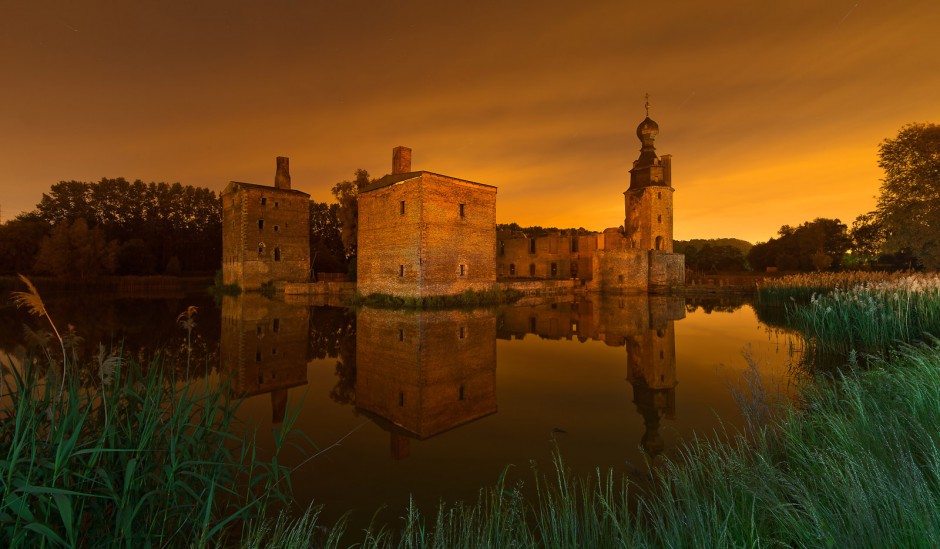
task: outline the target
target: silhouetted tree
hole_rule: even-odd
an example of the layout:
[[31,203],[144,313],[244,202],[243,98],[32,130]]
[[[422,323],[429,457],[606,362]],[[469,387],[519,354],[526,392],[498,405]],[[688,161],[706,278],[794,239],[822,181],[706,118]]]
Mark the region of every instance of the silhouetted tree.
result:
[[42,240],[50,229],[50,225],[34,214],[21,214],[21,215],[0,225],[0,272],[11,273],[26,273],[32,271]]
[[80,281],[91,279],[101,274],[113,272],[118,245],[115,241],[108,241],[100,228],[89,228],[85,219],[79,218],[71,222],[63,222],[54,227],[48,236],[43,239],[36,261],[35,269],[40,272],[46,272],[61,278],[67,278]]
[[877,216],[885,231],[885,252],[910,252],[928,269],[940,269],[940,124],[910,124],[900,129],[896,137],[884,140],[879,147],[879,165],[885,172],[878,199]]
[[341,236],[338,216],[339,204],[329,204],[310,201],[309,205],[310,225],[310,249],[311,265],[314,273],[327,272],[346,272],[345,248]]
[[843,257],[852,245],[846,226],[837,219],[817,218],[811,222],[807,222],[797,227],[785,225],[780,228],[778,238],[772,238],[764,243],[758,243],[748,252],[747,261],[754,270],[764,270],[768,267],[775,267],[781,270],[796,270],[809,271],[821,269],[840,269]]

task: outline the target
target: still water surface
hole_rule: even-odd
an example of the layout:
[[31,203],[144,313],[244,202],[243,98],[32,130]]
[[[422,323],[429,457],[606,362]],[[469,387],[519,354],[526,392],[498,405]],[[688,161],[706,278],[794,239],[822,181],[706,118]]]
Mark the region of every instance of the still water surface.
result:
[[[175,323],[176,315],[192,303],[201,306],[194,331],[196,356],[209,365],[208,380],[231,379],[233,390],[245,398],[237,414],[257,430],[263,449],[273,448],[272,430],[296,409],[296,428],[315,442],[315,449],[295,437],[304,449],[288,448],[280,459],[293,467],[293,488],[301,507],[310,501],[326,504],[325,518],[332,519],[354,509],[353,524],[366,524],[373,511],[385,504],[382,521],[395,522],[411,498],[425,510],[442,501],[474,501],[481,487],[492,485],[507,465],[514,465],[509,478],[531,481],[531,463],[548,472],[555,447],[576,474],[589,475],[598,467],[640,476],[658,459],[676,450],[682,440],[742,428],[743,418],[735,393],[747,368],[746,353],[760,366],[760,375],[772,391],[788,392],[789,338],[759,322],[754,309],[743,301],[697,302],[680,297],[591,297],[572,302],[532,302],[493,310],[409,312],[294,304],[250,294],[224,299],[220,307],[200,296],[110,300],[91,297],[52,300],[51,315],[75,325],[88,342],[123,341],[126,348],[143,355],[161,347],[180,357],[186,335]],[[0,319],[5,326],[4,350],[13,353],[26,316],[4,307]]]

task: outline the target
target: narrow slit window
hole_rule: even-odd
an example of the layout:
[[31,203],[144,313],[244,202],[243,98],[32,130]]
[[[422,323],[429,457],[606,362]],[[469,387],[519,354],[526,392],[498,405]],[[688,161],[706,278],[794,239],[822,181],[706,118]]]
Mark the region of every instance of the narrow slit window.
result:
[[553,278],[557,276],[557,263],[553,262],[552,264],[551,262],[551,275]]
[[405,201],[400,201],[400,215],[405,215]]
[[662,215],[658,215],[657,218],[658,222],[661,223],[662,221]]
[[461,204],[463,203],[459,204],[459,215],[461,218],[465,217],[465,204]]
[[402,407],[404,406],[404,394],[403,392],[399,392],[399,406]]
[[403,329],[399,329],[398,332],[398,339],[400,342],[404,340],[404,333]]
[[279,332],[279,330],[280,322],[278,318],[274,318],[272,322],[272,331],[275,333]]
[[460,265],[459,266],[459,275],[461,276],[465,276],[465,266],[466,265],[462,264]]
[[400,278],[404,276],[404,265],[399,265],[399,276]]
[[530,240],[529,245],[529,252],[531,253],[535,253],[536,251],[536,241],[534,238]]
[[258,222],[258,228],[259,230],[263,230],[264,226],[264,221],[263,219],[259,219]]
[[274,225],[273,227],[273,231],[275,232],[279,232],[279,227],[278,225]]
[[534,277],[536,272],[536,269],[535,264],[530,264],[529,269],[529,275],[532,277]]
[[274,252],[274,261],[278,262],[281,261],[281,253],[279,247],[275,247]]
[[275,200],[274,204],[274,208],[277,209],[279,205],[277,200],[276,202]]
[[257,349],[255,357],[256,362],[260,362],[261,360],[261,351]]
[[516,272],[516,268],[515,264],[510,264],[509,269],[509,275],[511,276],[515,276]]
[[265,206],[267,201],[266,197],[261,197],[261,205],[264,206]]
[[459,339],[464,339],[465,337],[465,328],[464,326],[460,326],[459,329]]
[[463,401],[464,399],[464,385],[460,385],[459,388],[459,394],[458,396],[459,400]]

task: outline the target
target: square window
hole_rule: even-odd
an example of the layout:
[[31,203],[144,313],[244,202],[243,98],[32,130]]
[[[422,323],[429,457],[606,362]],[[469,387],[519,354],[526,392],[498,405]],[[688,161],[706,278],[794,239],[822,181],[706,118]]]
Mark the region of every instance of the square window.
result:
[[261,205],[264,206],[266,205],[266,197],[261,197]]
[[279,227],[278,225],[274,225],[273,227],[273,231],[275,232],[279,232]]
[[274,204],[274,208],[277,209],[279,205],[277,200],[276,202],[275,200]]

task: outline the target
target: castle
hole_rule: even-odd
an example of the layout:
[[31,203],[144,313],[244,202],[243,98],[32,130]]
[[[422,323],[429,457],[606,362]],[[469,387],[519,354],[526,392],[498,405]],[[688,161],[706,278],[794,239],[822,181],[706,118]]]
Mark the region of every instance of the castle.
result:
[[[397,147],[393,150],[392,173],[359,190],[357,291],[362,294],[381,293],[407,297],[450,295],[532,280],[573,280],[586,291],[604,293],[667,292],[684,284],[684,255],[673,253],[673,206],[670,155],[657,156],[654,143],[660,128],[651,118],[647,115],[635,131],[641,143],[640,155],[630,171],[630,186],[625,192],[625,217],[623,226],[589,234],[529,235],[496,229],[496,187],[430,172],[411,170],[411,148]],[[287,159],[279,156],[275,187],[233,182],[223,191],[223,281],[250,290],[269,282],[307,283],[310,279],[308,194],[291,190]]]

